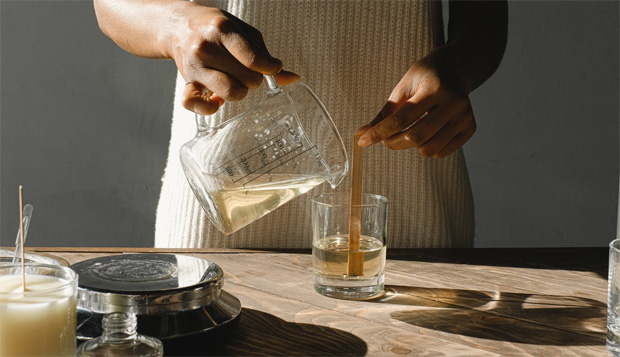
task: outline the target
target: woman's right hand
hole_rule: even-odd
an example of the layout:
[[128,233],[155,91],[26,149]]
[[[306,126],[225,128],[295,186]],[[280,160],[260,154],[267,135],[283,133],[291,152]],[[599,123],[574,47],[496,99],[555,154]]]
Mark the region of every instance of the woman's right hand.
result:
[[182,103],[184,107],[197,113],[207,115],[216,112],[225,100],[235,101],[244,98],[248,91],[259,86],[264,74],[275,75],[278,84],[284,85],[294,81],[299,77],[291,72],[282,71],[282,62],[269,54],[260,32],[251,26],[230,14],[219,9],[202,6],[193,2],[181,0],[93,0],[95,11],[100,29],[117,44],[129,53],[148,58],[166,58],[174,60],[187,85],[182,97]]
[[260,86],[264,74],[277,75],[278,84],[289,84],[299,77],[291,72],[282,71],[282,61],[271,56],[259,31],[236,17],[222,10],[189,3],[180,15],[178,25],[172,32],[172,36],[167,40],[168,56],[172,58],[186,82],[186,86],[182,98],[182,103],[185,108],[196,113],[206,115],[216,112],[225,101],[237,101],[243,99],[249,90]]

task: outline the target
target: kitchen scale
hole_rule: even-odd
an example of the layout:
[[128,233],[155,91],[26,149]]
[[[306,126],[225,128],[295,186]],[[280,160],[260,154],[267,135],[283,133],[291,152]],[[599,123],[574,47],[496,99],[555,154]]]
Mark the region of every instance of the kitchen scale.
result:
[[136,314],[138,322],[138,333],[162,340],[168,340],[207,332],[227,325],[236,319],[241,310],[241,304],[237,298],[223,290],[223,272],[219,266],[210,261],[190,256],[171,254],[152,254],[127,254],[102,257],[86,260],[70,266],[79,275],[78,292],[78,307],[77,338],[83,340],[94,339],[102,334],[102,320],[105,315],[116,313]]

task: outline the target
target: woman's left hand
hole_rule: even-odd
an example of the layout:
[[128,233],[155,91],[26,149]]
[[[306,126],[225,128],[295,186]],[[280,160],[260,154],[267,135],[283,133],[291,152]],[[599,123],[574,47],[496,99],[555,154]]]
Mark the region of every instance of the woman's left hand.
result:
[[360,146],[368,146],[382,141],[389,149],[398,150],[416,148],[422,156],[439,158],[447,156],[458,149],[471,138],[476,129],[476,122],[468,95],[455,77],[448,73],[441,73],[441,62],[436,58],[437,53],[433,53],[413,64],[392,92],[387,102],[371,123],[359,129],[357,133],[363,133],[358,142]]

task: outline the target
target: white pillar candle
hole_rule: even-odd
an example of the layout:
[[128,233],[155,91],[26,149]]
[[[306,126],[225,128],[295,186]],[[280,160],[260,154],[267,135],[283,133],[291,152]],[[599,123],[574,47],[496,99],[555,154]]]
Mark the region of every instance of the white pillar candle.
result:
[[75,356],[76,346],[77,275],[68,268],[43,265],[31,265],[26,267],[26,292],[22,292],[22,273],[14,274],[16,265],[0,266],[0,356]]

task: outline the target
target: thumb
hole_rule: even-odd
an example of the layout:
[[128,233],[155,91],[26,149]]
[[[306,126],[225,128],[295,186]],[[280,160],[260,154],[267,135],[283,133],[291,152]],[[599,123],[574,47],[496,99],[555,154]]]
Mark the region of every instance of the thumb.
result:
[[286,71],[285,72],[284,70],[273,76],[275,79],[277,84],[281,86],[287,85],[299,80],[300,76],[292,72]]

